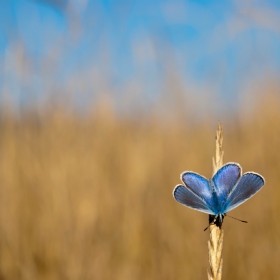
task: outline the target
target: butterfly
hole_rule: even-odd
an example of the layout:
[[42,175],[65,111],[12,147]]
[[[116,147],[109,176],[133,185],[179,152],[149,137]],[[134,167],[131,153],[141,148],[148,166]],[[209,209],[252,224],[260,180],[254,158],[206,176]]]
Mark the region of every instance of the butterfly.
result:
[[241,177],[242,169],[238,163],[231,163],[231,162],[222,166],[210,180],[194,172],[186,171],[181,174],[181,179],[184,185],[177,185],[174,190],[173,193],[175,200],[187,207],[209,214],[212,218],[211,222],[221,225],[226,214],[246,201],[255,194],[263,187],[265,180],[260,174],[253,172],[246,172]]

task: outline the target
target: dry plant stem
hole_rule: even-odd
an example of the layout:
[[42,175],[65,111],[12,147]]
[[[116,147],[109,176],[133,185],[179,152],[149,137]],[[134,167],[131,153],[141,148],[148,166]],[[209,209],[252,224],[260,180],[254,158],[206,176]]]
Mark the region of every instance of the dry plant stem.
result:
[[[223,230],[219,227],[214,224],[210,224],[210,239],[208,242],[209,259],[210,269],[208,273],[208,280],[221,280],[222,276],[222,268],[223,262],[222,258],[223,236]],[[213,176],[219,168],[223,165],[223,156],[224,154],[222,150],[223,139],[222,134],[222,127],[219,122],[218,129],[216,135],[216,154],[213,160]]]

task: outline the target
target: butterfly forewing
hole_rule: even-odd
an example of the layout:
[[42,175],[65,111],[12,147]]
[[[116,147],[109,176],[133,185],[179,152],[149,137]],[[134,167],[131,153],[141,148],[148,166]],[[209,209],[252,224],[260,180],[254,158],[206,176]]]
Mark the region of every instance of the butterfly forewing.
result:
[[241,168],[238,164],[234,163],[228,163],[218,170],[216,174],[214,176],[212,180],[213,180],[219,203],[221,206],[224,205],[227,199],[229,194],[237,182],[240,177],[241,172]]
[[257,173],[249,172],[244,174],[243,175],[238,182],[234,188],[233,188],[228,197],[225,206],[225,213],[230,211],[242,204],[260,190],[263,186],[265,182],[263,177]]
[[174,190],[173,193],[175,199],[180,203],[190,208],[209,214],[213,215],[214,214],[212,210],[208,208],[208,207],[205,201],[200,197],[194,193],[189,189],[184,186],[180,185],[177,185]]

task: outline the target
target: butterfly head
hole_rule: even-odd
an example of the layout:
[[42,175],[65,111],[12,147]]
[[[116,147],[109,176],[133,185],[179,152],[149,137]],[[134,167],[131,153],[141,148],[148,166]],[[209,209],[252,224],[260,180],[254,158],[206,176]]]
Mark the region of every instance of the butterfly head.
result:
[[209,215],[209,225],[214,224],[218,227],[221,228],[225,214],[219,214],[217,215]]

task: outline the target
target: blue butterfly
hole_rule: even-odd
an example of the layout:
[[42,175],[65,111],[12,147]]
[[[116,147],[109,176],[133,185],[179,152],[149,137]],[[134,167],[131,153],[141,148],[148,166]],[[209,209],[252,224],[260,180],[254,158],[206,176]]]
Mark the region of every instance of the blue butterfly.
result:
[[220,168],[213,177],[209,180],[202,176],[194,172],[186,171],[181,174],[181,179],[184,185],[177,185],[174,190],[173,193],[174,198],[180,203],[188,207],[208,214],[213,217],[212,222],[216,223],[218,220],[220,225],[222,224],[224,215],[246,201],[261,189],[265,183],[265,179],[260,175],[254,172],[250,172],[244,173],[241,177],[241,172],[242,170],[240,165],[236,163],[227,163]]

